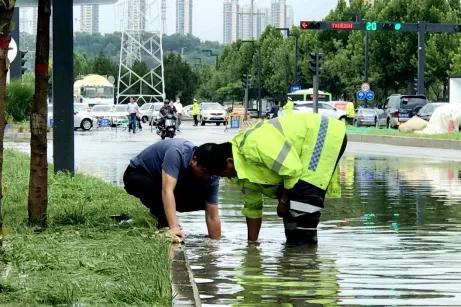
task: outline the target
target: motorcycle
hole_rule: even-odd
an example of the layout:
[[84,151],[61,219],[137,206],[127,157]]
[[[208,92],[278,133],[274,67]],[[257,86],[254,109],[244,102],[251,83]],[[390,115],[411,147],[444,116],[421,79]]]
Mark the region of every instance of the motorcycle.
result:
[[172,114],[168,114],[166,115],[165,115],[163,124],[158,124],[157,127],[157,133],[162,139],[162,140],[166,138],[167,137],[172,138],[175,136],[176,132],[176,117]]

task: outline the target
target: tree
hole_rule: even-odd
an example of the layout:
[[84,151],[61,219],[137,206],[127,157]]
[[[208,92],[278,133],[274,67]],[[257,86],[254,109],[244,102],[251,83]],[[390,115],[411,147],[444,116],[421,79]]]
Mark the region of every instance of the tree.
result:
[[49,41],[51,6],[51,0],[39,0],[38,5],[37,38],[35,68],[35,93],[31,113],[30,123],[31,133],[31,156],[28,203],[29,221],[30,225],[42,226],[46,225],[48,193],[47,187],[48,181],[47,146],[47,105],[49,58]]
[[181,101],[185,104],[190,104],[197,88],[197,78],[195,74],[188,63],[184,61],[180,55],[172,53],[164,57],[164,67],[165,89],[166,98],[173,99],[177,96],[181,96]]
[[6,90],[6,85],[7,73],[9,69],[9,61],[7,56],[11,37],[12,24],[11,20],[13,15],[16,0],[2,0],[0,3],[0,248],[2,243],[3,227],[2,202],[3,198],[3,151],[4,131],[6,124],[5,112]]

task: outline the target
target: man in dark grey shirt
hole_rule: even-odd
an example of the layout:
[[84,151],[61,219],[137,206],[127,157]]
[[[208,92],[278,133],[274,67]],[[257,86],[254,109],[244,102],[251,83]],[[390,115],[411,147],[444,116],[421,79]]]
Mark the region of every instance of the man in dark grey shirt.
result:
[[185,212],[205,210],[205,217],[210,238],[219,239],[221,235],[221,227],[219,215],[218,202],[219,177],[209,175],[205,166],[212,158],[211,153],[212,149],[216,144],[205,144],[199,147],[186,140],[180,139],[171,139],[158,142],[148,147],[133,159],[131,161],[125,172],[124,177],[125,190],[130,194],[140,199],[143,203],[158,220],[158,228],[169,227],[172,234],[182,238],[184,234],[179,225],[176,211]]

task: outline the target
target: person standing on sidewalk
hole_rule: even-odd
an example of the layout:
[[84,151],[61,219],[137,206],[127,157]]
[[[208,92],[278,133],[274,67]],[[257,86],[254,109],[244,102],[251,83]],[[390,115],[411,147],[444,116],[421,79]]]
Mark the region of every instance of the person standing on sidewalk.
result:
[[134,97],[132,97],[130,98],[130,102],[127,106],[127,111],[129,118],[129,129],[128,131],[129,133],[132,128],[133,132],[134,133],[135,133],[137,124],[137,116],[140,112],[139,106],[138,105]]
[[180,131],[180,127],[182,120],[183,106],[180,101],[180,100],[179,96],[174,104],[177,114],[177,131]]
[[198,117],[200,114],[200,105],[198,103],[197,99],[194,98],[193,106],[192,109],[192,113],[194,121],[194,126],[198,126]]
[[151,214],[157,218],[157,228],[168,227],[171,234],[181,239],[185,236],[180,226],[176,212],[188,212],[205,210],[205,220],[208,230],[209,238],[214,239],[221,239],[221,225],[218,204],[219,178],[215,176],[210,176],[206,165],[213,160],[212,151],[216,144],[205,144],[198,147],[186,140],[174,138],[152,144],[131,160],[124,174],[123,178],[125,189],[128,193],[138,198],[149,209]]

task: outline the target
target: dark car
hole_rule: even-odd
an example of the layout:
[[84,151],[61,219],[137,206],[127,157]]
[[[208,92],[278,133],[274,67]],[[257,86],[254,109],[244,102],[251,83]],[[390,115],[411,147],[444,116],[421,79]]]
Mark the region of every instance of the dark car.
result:
[[384,107],[384,109],[387,114],[389,122],[389,126],[394,128],[407,121],[415,115],[417,114],[420,109],[428,103],[427,98],[422,95],[401,95],[397,94],[391,96],[387,98]]
[[434,103],[429,103],[422,107],[417,114],[417,116],[427,121],[429,121],[432,115],[436,109],[442,106],[447,105],[447,103],[443,102],[436,102]]

